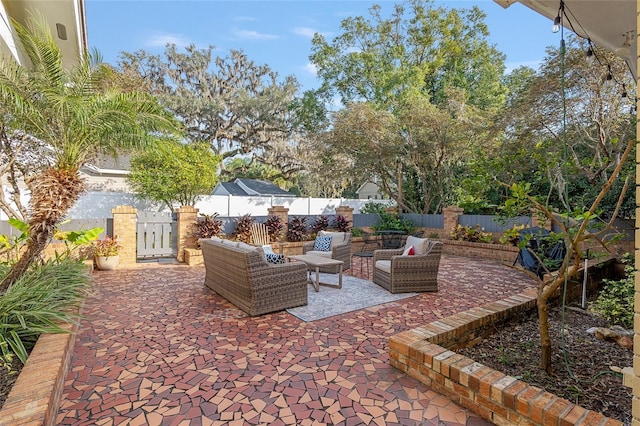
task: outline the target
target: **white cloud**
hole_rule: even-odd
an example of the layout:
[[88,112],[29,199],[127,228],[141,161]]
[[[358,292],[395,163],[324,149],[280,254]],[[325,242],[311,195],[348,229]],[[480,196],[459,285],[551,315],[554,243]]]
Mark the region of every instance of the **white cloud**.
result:
[[315,76],[316,74],[317,76],[317,68],[314,64],[310,63],[307,63],[303,68],[304,71]]
[[296,27],[291,31],[296,34],[304,37],[311,38],[314,36],[317,31],[312,28],[306,27]]
[[256,31],[248,30],[234,30],[233,33],[236,37],[243,39],[256,40],[270,40],[278,38],[278,36],[272,34],[260,33]]
[[330,32],[322,32],[310,27],[295,27],[292,31],[294,34],[311,39],[317,33],[327,38],[328,37],[332,37],[330,36],[334,33]]
[[179,34],[167,33],[161,32],[157,32],[150,35],[146,40],[144,44],[149,47],[163,47],[169,44],[174,44],[179,47],[186,47],[191,43],[188,38]]

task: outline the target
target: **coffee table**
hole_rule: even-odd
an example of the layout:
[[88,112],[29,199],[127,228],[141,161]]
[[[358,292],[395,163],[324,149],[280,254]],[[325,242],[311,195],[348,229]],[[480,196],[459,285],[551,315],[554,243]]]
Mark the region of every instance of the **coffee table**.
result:
[[[319,292],[319,285],[321,284],[327,286],[335,287],[341,289],[342,287],[342,273],[343,261],[338,260],[326,257],[311,255],[292,255],[287,257],[290,259],[303,262],[308,266],[309,281],[311,281],[314,286],[316,292]],[[328,267],[334,266],[336,272],[332,273],[338,273],[338,285],[326,283],[321,283],[319,280],[319,271],[320,267]],[[311,280],[310,273],[315,270],[315,280]]]

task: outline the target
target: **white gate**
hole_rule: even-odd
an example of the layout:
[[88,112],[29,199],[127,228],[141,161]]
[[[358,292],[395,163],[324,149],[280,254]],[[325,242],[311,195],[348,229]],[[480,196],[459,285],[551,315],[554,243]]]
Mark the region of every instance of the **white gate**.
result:
[[170,212],[139,212],[137,215],[137,257],[142,258],[165,257],[177,257],[177,222],[174,214]]

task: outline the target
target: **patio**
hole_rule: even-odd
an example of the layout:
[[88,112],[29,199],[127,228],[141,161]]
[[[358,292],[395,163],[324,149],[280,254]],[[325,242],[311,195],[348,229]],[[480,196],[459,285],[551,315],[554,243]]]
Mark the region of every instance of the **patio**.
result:
[[[139,264],[135,268],[95,273],[96,289],[86,303],[57,418],[57,424],[199,425],[204,424],[380,424],[479,425],[487,422],[389,365],[388,340],[392,335],[508,296],[534,286],[533,282],[525,275],[492,261],[443,255],[438,291],[311,322],[304,322],[286,312],[250,317],[204,286],[204,268],[165,264]],[[361,277],[360,264],[356,260],[349,274]]]

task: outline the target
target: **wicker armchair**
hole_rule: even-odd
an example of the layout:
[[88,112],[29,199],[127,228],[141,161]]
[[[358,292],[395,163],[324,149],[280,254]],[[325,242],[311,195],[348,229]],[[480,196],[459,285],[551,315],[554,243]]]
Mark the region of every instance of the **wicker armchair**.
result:
[[[374,266],[373,281],[392,293],[438,291],[437,278],[442,249],[442,242],[438,241],[408,237],[405,247],[398,249],[382,250],[374,250]],[[405,248],[414,244],[417,239],[424,242],[423,251],[414,255],[406,256],[402,255]]]
[[[314,251],[314,241],[311,241],[303,243],[303,254],[307,254],[328,257],[338,260],[343,261],[343,271],[350,269],[351,257],[351,233],[347,232],[332,232],[320,231],[317,236],[332,236],[330,251],[326,252],[318,251]],[[320,272],[332,273],[334,268],[328,267],[330,268],[320,268]]]

